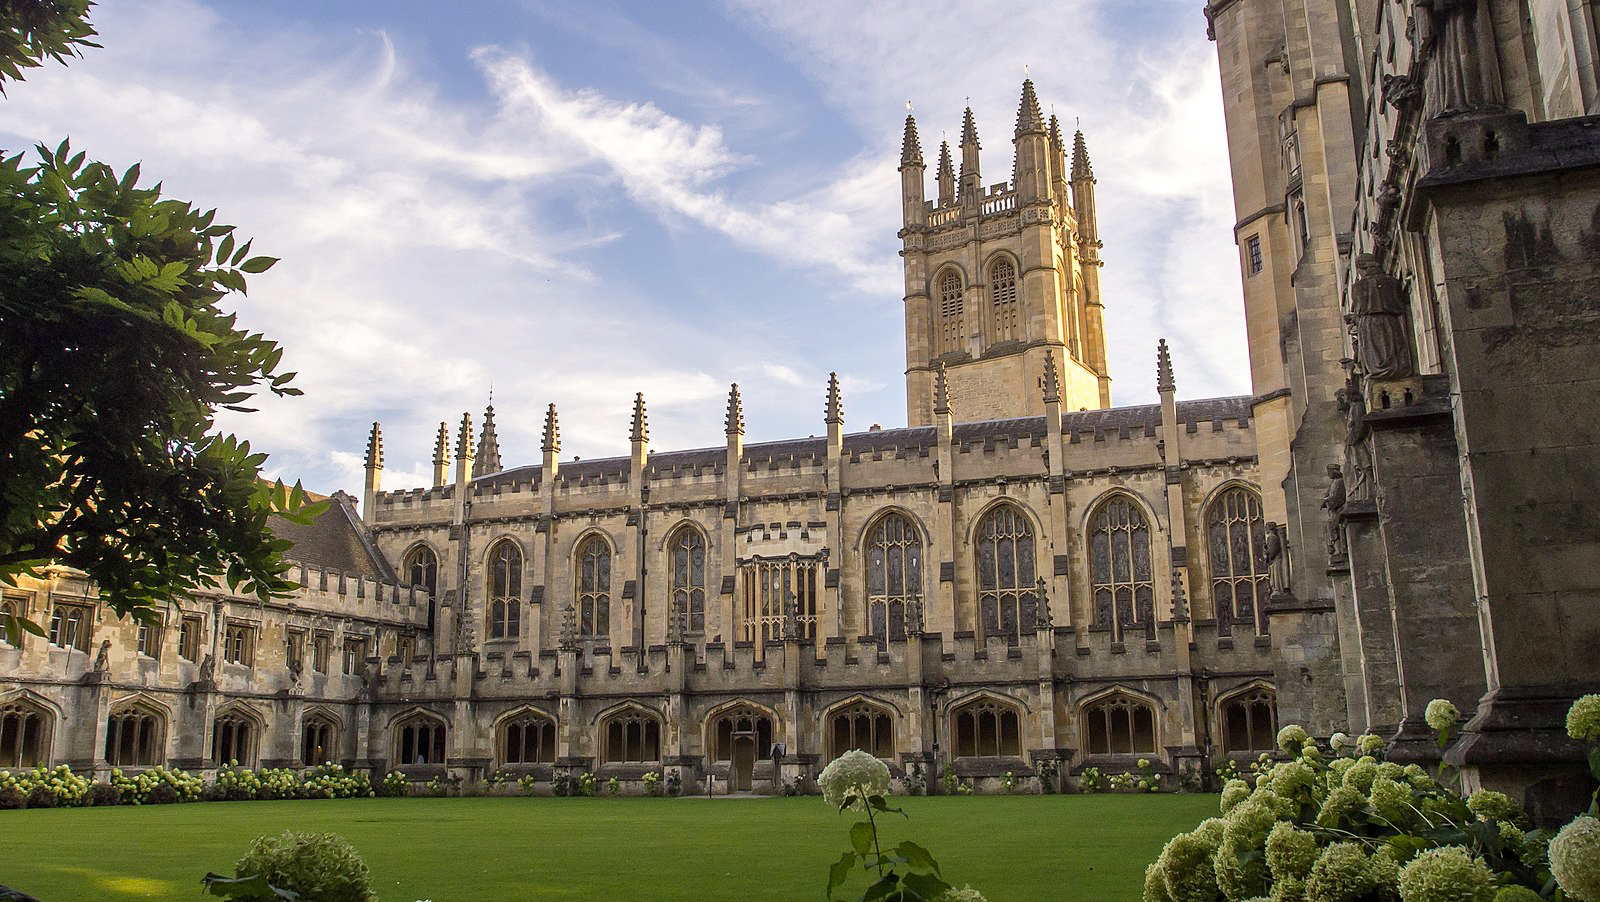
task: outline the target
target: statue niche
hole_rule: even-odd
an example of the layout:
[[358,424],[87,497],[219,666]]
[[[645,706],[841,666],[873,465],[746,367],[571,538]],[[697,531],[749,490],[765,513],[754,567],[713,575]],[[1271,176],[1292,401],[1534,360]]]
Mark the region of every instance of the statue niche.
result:
[[1384,271],[1374,254],[1362,254],[1357,257],[1356,264],[1359,275],[1351,289],[1351,311],[1345,315],[1345,321],[1354,327],[1356,358],[1367,377],[1374,380],[1390,380],[1408,377],[1415,373],[1408,323],[1409,300],[1402,282]]

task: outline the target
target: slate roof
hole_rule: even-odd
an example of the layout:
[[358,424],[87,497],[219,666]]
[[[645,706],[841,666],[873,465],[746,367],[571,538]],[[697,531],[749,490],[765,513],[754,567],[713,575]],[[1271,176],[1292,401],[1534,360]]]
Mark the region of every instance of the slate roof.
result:
[[397,581],[394,570],[373,541],[370,531],[355,512],[355,498],[343,492],[337,492],[329,498],[329,507],[309,524],[296,523],[279,516],[271,517],[271,529],[275,535],[293,542],[295,546],[284,554],[288,560],[321,569],[359,575],[374,580]]
[[[1063,413],[1063,433],[1132,430],[1160,427],[1160,405],[1143,405]],[[844,435],[843,453],[912,452],[934,447],[938,441],[935,426],[875,430]],[[952,436],[955,444],[1045,435],[1045,417],[1035,416],[955,423]],[[1177,402],[1177,418],[1180,423],[1207,423],[1218,420],[1248,420],[1251,415],[1251,396],[1237,396]],[[745,459],[754,461],[826,455],[826,437],[816,436],[744,445]],[[714,466],[725,461],[724,447],[652,452],[648,466],[654,470]],[[560,462],[562,479],[621,478],[629,472],[630,460],[627,456]],[[482,476],[473,482],[486,487],[538,480],[542,465],[529,465]]]

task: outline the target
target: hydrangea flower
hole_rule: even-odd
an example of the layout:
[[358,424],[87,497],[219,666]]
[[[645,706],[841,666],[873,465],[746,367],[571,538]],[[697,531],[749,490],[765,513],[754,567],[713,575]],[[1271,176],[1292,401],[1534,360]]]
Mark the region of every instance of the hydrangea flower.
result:
[[1583,814],[1561,829],[1551,841],[1548,850],[1551,871],[1561,888],[1572,898],[1586,902],[1600,902],[1600,820]]
[[1311,834],[1296,828],[1291,822],[1281,821],[1274,825],[1266,840],[1265,853],[1270,871],[1275,884],[1292,879],[1299,880],[1308,875],[1317,858],[1318,851],[1315,837]]
[[1328,846],[1314,864],[1305,882],[1305,898],[1320,902],[1353,902],[1372,892],[1377,884],[1370,861],[1360,845],[1352,842],[1340,842]]
[[1384,748],[1385,744],[1384,740],[1380,737],[1371,733],[1366,733],[1356,738],[1357,751],[1363,755],[1371,755]]
[[1250,796],[1252,791],[1249,785],[1245,780],[1236,778],[1227,781],[1222,790],[1220,807],[1221,813],[1226,814]]
[[1246,898],[1267,890],[1267,875],[1264,858],[1247,854],[1261,848],[1278,817],[1277,812],[1267,799],[1276,797],[1258,790],[1256,794],[1230,811],[1226,817],[1222,842],[1216,848],[1214,869],[1217,885],[1228,899]]
[[1336,752],[1351,744],[1351,739],[1345,732],[1337,731],[1332,734],[1329,740],[1329,747]]
[[1277,735],[1276,742],[1279,748],[1292,754],[1296,754],[1310,740],[1309,734],[1300,726],[1293,723],[1282,728]]
[[1418,764],[1408,764],[1403,769],[1403,774],[1414,787],[1425,790],[1430,789],[1434,784],[1434,780],[1428,772]]
[[1318,826],[1330,829],[1342,826],[1349,816],[1366,804],[1366,797],[1354,788],[1346,785],[1333,787],[1315,818]]
[[1309,789],[1315,778],[1315,773],[1308,765],[1300,761],[1281,762],[1275,766],[1271,774],[1271,784],[1274,792],[1285,797],[1294,797],[1303,789]]
[[1492,820],[1507,821],[1513,820],[1519,812],[1517,806],[1506,794],[1489,790],[1479,790],[1471,795],[1467,800],[1468,809],[1481,821],[1488,821]]
[[1588,694],[1577,699],[1569,709],[1567,717],[1567,732],[1572,738],[1586,742],[1600,742],[1600,694]]
[[1168,842],[1157,861],[1161,877],[1161,887],[1172,902],[1193,902],[1216,899],[1217,883],[1213,876],[1213,857],[1216,845],[1196,833],[1181,833]]
[[855,810],[865,810],[865,799],[875,795],[881,796],[888,794],[890,775],[888,767],[879,759],[861,750],[851,750],[830,762],[818,778],[818,783],[828,804],[836,808],[849,807]]
[[1429,702],[1425,709],[1424,720],[1429,727],[1438,732],[1443,732],[1451,728],[1459,721],[1460,715],[1459,709],[1447,699],[1438,698]]
[[1463,847],[1447,846],[1423,851],[1401,870],[1399,880],[1401,896],[1407,902],[1491,902],[1494,892],[1494,875],[1482,862],[1472,857]]
[[1345,773],[1343,780],[1343,784],[1356,790],[1364,795],[1370,791],[1373,782],[1377,775],[1377,761],[1369,757],[1363,757],[1355,762]]
[[936,902],[987,902],[984,896],[968,884],[959,889],[953,887],[937,897]]
[[1412,808],[1413,795],[1410,787],[1385,777],[1380,776],[1373,781],[1369,799],[1373,811],[1380,817],[1403,831],[1414,818],[1415,813]]

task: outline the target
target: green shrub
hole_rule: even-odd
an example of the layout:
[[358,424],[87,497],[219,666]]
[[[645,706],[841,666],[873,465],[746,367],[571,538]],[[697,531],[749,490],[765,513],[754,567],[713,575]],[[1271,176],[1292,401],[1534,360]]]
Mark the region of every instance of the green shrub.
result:
[[86,804],[90,806],[114,806],[120,803],[121,792],[116,786],[109,783],[95,783],[90,789],[85,798]]
[[48,786],[40,784],[32,787],[28,792],[26,798],[26,808],[54,808],[60,804],[60,800],[54,791]]
[[26,794],[14,786],[0,786],[0,810],[20,809],[26,806]]
[[258,837],[234,868],[237,877],[261,876],[272,886],[298,893],[300,902],[368,902],[375,898],[370,886],[370,875],[367,867],[355,850],[341,837],[333,833],[304,834],[287,831],[280,835]]

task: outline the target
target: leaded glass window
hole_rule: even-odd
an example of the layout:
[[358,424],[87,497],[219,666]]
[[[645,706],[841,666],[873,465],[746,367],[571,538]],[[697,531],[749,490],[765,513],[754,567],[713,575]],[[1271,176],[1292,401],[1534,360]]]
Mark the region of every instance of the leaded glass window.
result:
[[1150,526],[1141,509],[1129,497],[1117,495],[1103,502],[1090,519],[1090,554],[1091,592],[1095,608],[1095,623],[1113,629],[1114,641],[1122,642],[1128,633],[1142,634],[1147,639],[1154,639],[1154,595],[1152,571]]
[[888,759],[894,757],[893,719],[887,710],[878,706],[862,702],[837,711],[830,716],[829,731],[832,757],[838,757],[851,750],[862,750],[879,758]]
[[48,739],[50,718],[47,712],[34,704],[24,701],[14,701],[0,706],[0,769],[20,769],[48,763]]
[[718,762],[730,762],[733,756],[733,741],[735,734],[751,735],[758,755],[765,755],[773,744],[773,721],[765,712],[746,706],[740,706],[718,715],[714,723],[714,760]]
[[869,535],[866,551],[867,596],[870,634],[878,639],[880,647],[890,640],[903,640],[907,635],[906,624],[908,607],[922,602],[922,567],[923,552],[920,532],[905,516],[891,512],[880,519]]
[[1275,693],[1268,689],[1260,688],[1229,698],[1223,705],[1223,752],[1241,752],[1272,751],[1275,747],[1277,728],[1276,720]]
[[681,619],[681,625],[688,635],[700,635],[704,632],[705,612],[706,546],[703,537],[695,528],[685,525],[676,532],[668,545],[671,567],[672,605],[670,611]]
[[1219,635],[1230,636],[1236,627],[1250,634],[1265,634],[1267,629],[1265,613],[1270,587],[1265,547],[1265,526],[1260,499],[1252,492],[1242,487],[1234,487],[1223,492],[1211,505],[1207,521],[1211,576]]
[[1020,338],[1018,312],[1016,270],[1010,259],[1001,259],[991,267],[989,282],[993,305],[994,341],[1004,341]]
[[651,715],[636,711],[629,711],[616,715],[607,721],[605,729],[604,762],[609,763],[627,762],[636,763],[652,763],[660,761],[660,743],[661,725],[659,719]]
[[1085,708],[1086,733],[1089,755],[1123,754],[1147,754],[1156,752],[1154,709],[1149,705],[1118,693]]
[[555,760],[555,726],[553,721],[541,715],[529,712],[517,716],[502,724],[500,741],[501,761],[505,765],[520,764],[550,763]]
[[985,517],[979,528],[976,549],[979,601],[984,637],[1003,636],[1014,645],[1021,633],[1035,630],[1037,609],[1036,598],[1035,545],[1030,522],[1016,507],[1005,505],[996,508]]
[[584,541],[578,555],[578,630],[582,637],[604,637],[609,635],[612,554],[610,546],[601,536],[593,535]]
[[446,727],[444,723],[424,715],[418,714],[402,723],[396,731],[396,753],[398,763],[402,765],[436,765],[445,763]]
[[962,281],[958,273],[952,269],[944,272],[938,281],[939,353],[943,354],[963,350],[963,290]]
[[740,614],[743,641],[757,642],[758,654],[763,643],[785,639],[791,632],[795,638],[815,639],[821,563],[820,558],[791,555],[783,558],[756,558],[742,566],[743,593]]
[[410,586],[424,589],[430,598],[436,594],[437,590],[438,560],[434,552],[426,546],[417,546],[407,556],[404,569],[408,576]]
[[957,757],[1021,757],[1020,717],[1014,707],[985,699],[966,704],[955,710],[952,715],[954,752]]
[[520,634],[521,608],[521,584],[523,565],[522,553],[515,543],[509,540],[503,540],[493,548],[490,557],[490,639],[514,638]]

